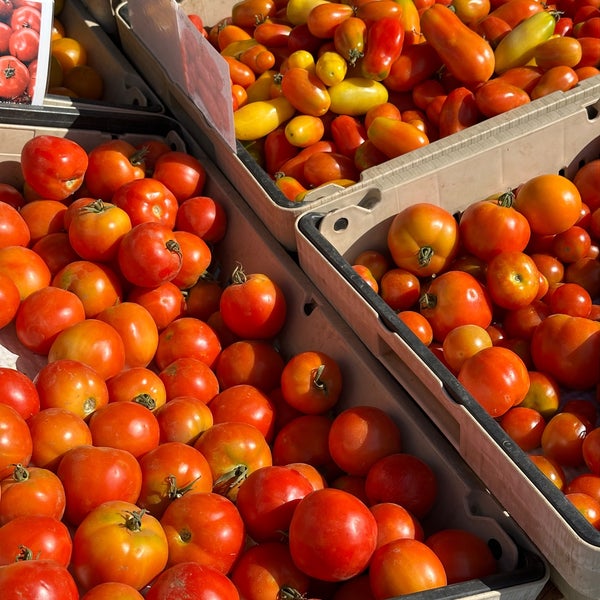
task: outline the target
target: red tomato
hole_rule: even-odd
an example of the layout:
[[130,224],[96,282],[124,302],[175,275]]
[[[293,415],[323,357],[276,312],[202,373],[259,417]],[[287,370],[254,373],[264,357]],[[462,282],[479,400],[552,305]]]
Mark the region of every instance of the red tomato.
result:
[[517,445],[526,452],[530,452],[541,446],[542,434],[546,423],[541,413],[533,408],[525,406],[517,406],[509,409],[500,419],[500,425]]
[[192,592],[197,600],[240,600],[240,596],[234,585],[229,578],[215,568],[192,561],[177,564],[163,571],[153,583],[146,596],[146,600],[185,600]]
[[600,502],[600,475],[596,475],[591,473],[582,473],[572,478],[567,484],[564,489],[564,493],[581,492],[586,493]]
[[389,159],[395,158],[411,151],[427,145],[430,141],[426,133],[412,123],[388,117],[376,117],[368,128],[367,133],[368,138],[380,152]]
[[406,538],[423,540],[424,534],[422,526],[420,523],[409,511],[399,504],[392,502],[382,502],[371,505],[369,508],[375,517],[378,528],[378,537],[377,548],[397,539],[401,539]]
[[511,310],[528,305],[537,298],[540,282],[538,269],[533,259],[526,253],[515,250],[510,251],[506,250],[497,254],[488,262],[486,272],[487,289],[494,304],[503,308]]
[[317,351],[305,351],[296,354],[289,359],[282,370],[280,384],[283,397],[286,402],[304,414],[323,414],[333,407],[337,402],[340,396],[342,387],[342,374],[337,361],[325,353]]
[[72,248],[68,240],[68,234],[65,232],[48,233],[33,244],[32,250],[40,256],[46,264],[50,270],[52,278],[63,268],[70,263],[79,259],[78,255]]
[[132,225],[128,214],[122,209],[113,204],[99,200],[89,199],[88,203],[83,204],[72,213],[68,229],[69,240],[72,247],[82,259],[92,261],[109,262],[115,258],[123,236],[131,230]]
[[490,335],[486,329],[474,324],[459,325],[450,330],[444,338],[442,343],[443,359],[451,371],[455,374],[459,372],[461,367],[468,358],[478,352],[483,348],[492,346],[492,340]]
[[529,458],[540,470],[559,490],[563,490],[566,480],[564,470],[557,462],[543,455],[531,454],[530,453]]
[[564,495],[596,530],[600,530],[600,503],[592,497],[585,493],[579,492],[573,492]]
[[589,470],[596,475],[600,475],[600,428],[596,427],[588,432],[583,441],[582,448],[582,453],[584,461]]
[[168,442],[181,442],[186,444],[193,445],[200,435],[213,425],[212,413],[205,403],[192,396],[179,396],[171,399],[154,413],[159,423],[161,444]]
[[4,478],[13,471],[15,464],[28,464],[31,458],[33,446],[31,434],[24,418],[13,408],[7,404],[0,403],[0,478]]
[[579,284],[566,282],[558,284],[545,299],[549,306],[551,313],[560,313],[580,317],[589,317],[592,309],[592,299],[588,291]]
[[181,396],[192,397],[206,405],[219,393],[219,386],[217,378],[213,370],[203,360],[189,356],[185,356],[174,359],[158,374],[164,386],[167,398],[170,401]]
[[11,279],[19,291],[21,300],[27,298],[31,293],[49,285],[51,276],[48,267],[41,257],[32,250],[26,247],[13,245],[0,248],[0,274],[7,276]]
[[444,137],[460,131],[477,123],[482,119],[482,115],[476,101],[475,94],[469,89],[463,86],[459,86],[448,92],[440,109],[438,123],[439,137]]
[[79,594],[76,583],[67,568],[56,561],[51,559],[17,561],[5,566],[0,567],[0,594],[4,600],[18,600],[25,597],[30,598],[43,596],[48,600],[78,600]]
[[175,319],[184,315],[186,303],[183,293],[176,285],[171,282],[164,282],[158,286],[150,288],[139,286],[133,286],[129,291],[127,295],[127,300],[141,305],[148,310],[152,316],[159,331],[160,332]]
[[409,310],[415,306],[418,301],[421,294],[421,287],[419,278],[413,273],[405,269],[397,268],[391,268],[384,273],[381,279],[379,293],[385,302],[395,311]]
[[456,253],[458,246],[458,227],[452,215],[440,207],[426,203],[416,203],[404,209],[394,217],[387,233],[387,244],[393,260],[398,267],[403,268],[418,276],[428,276],[442,271],[452,259]]
[[375,551],[372,558],[369,571],[369,576],[374,596],[377,600],[442,587],[447,584],[447,579],[442,562],[432,549],[423,542],[411,539],[400,539],[391,542]]
[[224,574],[228,573],[243,549],[245,541],[244,523],[234,503],[220,494],[209,492],[196,494],[185,494],[171,502],[163,514],[160,521],[168,542],[169,554],[168,565],[173,565],[193,561],[201,565],[212,567]]
[[364,53],[359,62],[362,76],[382,82],[389,75],[392,64],[398,59],[402,52],[404,41],[404,27],[401,18],[397,16],[385,16],[376,20],[367,27],[367,34]]
[[222,288],[219,282],[209,277],[201,277],[193,286],[186,291],[186,301],[185,314],[205,321],[210,318],[213,313],[218,312],[220,299]]
[[402,436],[398,426],[387,413],[378,407],[365,405],[352,407],[344,410],[334,418],[329,433],[329,447],[332,458],[344,472],[354,475],[365,475],[376,461],[389,454],[401,452],[402,446]]
[[289,530],[289,545],[292,558],[297,567],[307,575],[326,581],[344,581],[362,572],[369,563],[377,542],[377,525],[374,517],[364,503],[349,493],[332,488],[324,488],[310,493],[302,499],[296,508],[292,517]]
[[493,346],[484,349],[467,359],[463,364],[458,374],[458,380],[465,388],[483,407],[492,417],[500,417],[513,406],[520,404],[526,396],[530,382],[528,370],[522,359],[515,352],[500,346]]
[[66,567],[69,565],[72,552],[72,542],[70,533],[66,525],[60,520],[50,516],[42,515],[16,516],[0,528],[0,565],[7,565],[13,562],[28,560],[39,560],[50,559]]
[[550,374],[560,384],[573,389],[586,389],[591,388],[598,383],[600,375],[597,369],[590,369],[590,365],[598,364],[600,360],[600,323],[581,317],[574,317],[563,314],[554,314],[549,316],[540,323],[533,334],[531,342],[531,353],[533,361],[537,370]]
[[327,5],[319,4],[315,5],[308,13],[306,22],[310,33],[314,36],[323,39],[332,38],[335,30],[344,20],[353,15],[353,8],[347,4],[332,2]]
[[431,510],[436,499],[438,491],[437,477],[431,467],[417,456],[407,453],[394,453],[381,458],[373,464],[366,475],[365,490],[370,503],[393,502],[401,505],[418,519],[425,517]]
[[26,184],[31,187],[41,198],[56,200],[63,200],[78,190],[82,186],[88,165],[88,155],[80,145],[71,140],[51,135],[38,135],[26,142],[23,146],[21,152],[21,167]]
[[302,67],[293,67],[286,70],[283,75],[281,82],[282,91],[284,96],[299,113],[319,117],[324,115],[328,110],[331,104],[331,99],[327,88],[317,75]]
[[573,178],[573,182],[580,193],[582,201],[589,206],[592,211],[600,206],[600,192],[595,184],[600,173],[600,159],[588,162],[578,169]]
[[575,467],[583,464],[583,455],[582,448],[584,439],[587,433],[587,429],[585,424],[576,414],[564,412],[559,412],[550,419],[547,424],[542,435],[541,444],[544,455],[553,460],[564,467]]
[[120,372],[125,367],[125,348],[123,340],[117,330],[111,325],[98,319],[89,318],[76,323],[63,330],[57,335],[48,352],[48,359],[50,363],[62,359],[69,359],[82,362],[93,368],[106,380]]
[[65,492],[62,483],[55,473],[47,469],[34,466],[27,468],[20,463],[12,467],[11,473],[0,481],[0,526],[17,517],[38,515],[50,517],[60,520],[64,513],[66,503]]
[[[135,457],[127,451],[113,448],[84,445],[75,447],[64,453],[57,470],[57,474],[63,483],[67,500],[65,518],[70,524],[78,526],[94,508],[108,501],[115,500],[127,502],[136,502],[141,488],[141,468]],[[90,545],[99,548],[94,543]]]
[[18,288],[9,276],[0,273],[0,328],[2,328],[9,324],[15,317],[20,306],[20,293]]
[[11,246],[27,246],[31,239],[31,233],[27,223],[19,211],[11,205],[5,202],[0,201],[0,217],[2,224],[0,231],[0,247]]
[[26,420],[36,413],[40,411],[40,401],[38,393],[33,382],[28,376],[21,372],[10,367],[0,367],[0,390],[1,398],[0,403],[10,406],[14,409]]
[[187,231],[195,234],[208,243],[218,243],[224,236],[227,229],[227,215],[222,205],[214,199],[208,196],[193,196],[181,203],[177,212],[176,221],[176,230]]
[[160,223],[154,222],[143,222],[136,226],[123,236],[118,249],[117,258],[120,271],[127,281],[135,285],[145,287],[154,287],[171,280],[177,275],[181,268],[182,262],[181,252],[173,231]]
[[81,597],[81,600],[143,600],[143,596],[133,587],[127,584],[116,582],[105,582],[92,587]]
[[272,338],[280,332],[285,322],[287,311],[287,305],[285,295],[276,282],[266,275],[257,273],[247,275],[239,266],[234,271],[231,278],[232,283],[224,288],[220,298],[220,311],[224,322],[228,329],[241,338],[254,339],[265,339]]
[[179,151],[171,151],[163,154],[157,159],[153,175],[153,177],[163,183],[174,195],[179,203],[191,198],[202,194],[206,181],[206,170],[199,160],[189,154]]
[[68,327],[85,319],[85,308],[79,297],[74,292],[53,286],[48,286],[35,291],[22,301],[16,316],[15,327],[17,338],[30,351],[44,355],[48,353],[51,346],[59,333]]
[[299,472],[282,466],[274,465],[268,465],[258,469],[249,475],[240,486],[236,500],[236,505],[245,524],[247,532],[254,541],[259,543],[280,540],[283,532],[287,532],[295,509],[299,502],[308,494],[313,491],[313,487],[309,480]]
[[0,183],[0,200],[4,202],[9,204],[15,208],[19,209],[25,204],[25,200],[22,193],[16,188],[12,185],[5,183]]
[[181,254],[181,268],[172,281],[178,287],[184,290],[188,289],[195,285],[205,273],[211,262],[212,258],[211,250],[206,242],[200,237],[193,233],[185,231],[174,231],[175,241],[178,243]]
[[204,432],[193,445],[203,454],[209,463],[215,484],[213,490],[234,501],[237,496],[239,487],[247,476],[262,467],[271,465],[273,462],[271,450],[261,432],[255,427],[247,423],[233,422],[226,422],[215,424]]
[[209,464],[200,452],[186,443],[173,441],[162,443],[139,458],[142,475],[142,485],[137,504],[140,508],[148,510],[150,514],[160,519],[166,509],[172,502],[186,494],[207,493],[212,491],[213,481]]
[[113,195],[119,187],[135,179],[141,179],[145,177],[144,151],[138,149],[127,141],[118,139],[114,139],[100,143],[89,152],[87,169],[85,173],[85,185],[90,196],[111,202]]
[[166,565],[168,556],[167,539],[159,521],[151,515],[142,511],[133,503],[114,499],[92,509],[78,525],[73,538],[73,557],[71,567],[76,580],[84,591],[100,583],[114,581],[128,584],[137,589],[141,589],[162,572]]
[[112,197],[112,203],[127,213],[131,221],[132,226],[148,221],[158,222],[173,230],[175,222],[178,206],[177,200],[171,191],[161,182],[151,177],[140,178],[126,183],[116,190]]
[[492,305],[487,292],[484,288],[472,275],[463,271],[451,270],[441,274],[433,280],[420,300],[420,312],[431,323],[434,339],[441,342],[452,329],[460,325],[474,324],[486,329],[490,324],[492,319]]

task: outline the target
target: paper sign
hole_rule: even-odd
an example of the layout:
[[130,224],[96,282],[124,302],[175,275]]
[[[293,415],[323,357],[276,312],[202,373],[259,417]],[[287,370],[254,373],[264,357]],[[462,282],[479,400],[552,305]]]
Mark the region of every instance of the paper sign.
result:
[[8,50],[0,56],[0,102],[42,105],[45,97],[48,79],[50,48],[53,20],[53,0],[36,0],[35,5],[27,4],[15,8],[11,3],[3,3],[0,9],[0,25],[8,39]]

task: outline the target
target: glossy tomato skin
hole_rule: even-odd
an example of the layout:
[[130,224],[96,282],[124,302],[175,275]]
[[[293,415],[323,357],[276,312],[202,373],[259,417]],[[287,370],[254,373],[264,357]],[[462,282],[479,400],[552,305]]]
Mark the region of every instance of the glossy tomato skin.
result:
[[126,583],[139,590],[145,586],[165,568],[168,556],[168,548],[165,534],[158,520],[149,514],[143,512],[133,503],[118,500],[107,502],[91,511],[77,527],[73,540],[73,551],[72,570],[79,585],[85,590],[104,582],[111,581]]
[[88,165],[88,155],[80,145],[71,140],[50,135],[39,135],[26,142],[21,151],[21,166],[26,183],[42,198],[57,200],[63,200],[78,190],[82,185]]
[[404,40],[404,27],[401,19],[395,16],[388,16],[375,20],[367,29],[366,50],[360,62],[362,76],[380,81],[384,80],[389,74],[391,66],[399,57],[402,51]]
[[0,595],[6,600],[18,600],[25,597],[30,598],[43,597],[49,600],[78,600],[79,594],[76,583],[66,567],[51,559],[41,559],[39,560],[19,561],[0,567]]
[[105,582],[91,588],[82,596],[81,595],[82,600],[143,600],[143,595],[130,585],[117,582]]
[[147,600],[185,600],[191,592],[199,600],[213,600],[217,598],[221,600],[239,600],[240,596],[236,588],[229,578],[213,567],[202,565],[194,561],[189,561],[174,565],[161,573],[145,596]]
[[0,244],[3,246],[17,245],[22,246],[27,246],[31,239],[31,232],[27,222],[19,211],[11,205],[5,202],[0,201],[0,216],[3,226],[0,235]]
[[31,293],[49,285],[51,277],[50,271],[48,267],[41,257],[28,247],[11,245],[0,248],[0,274],[10,277],[17,288],[19,292],[21,300],[27,298]]
[[2,396],[1,402],[12,407],[26,420],[36,413],[40,411],[40,405],[39,396],[32,380],[23,373],[10,367],[0,367],[0,392]]
[[292,558],[297,567],[308,575],[326,581],[344,581],[360,573],[368,564],[377,544],[377,527],[375,518],[363,502],[347,492],[332,488],[325,488],[311,492],[302,499],[293,514],[289,531],[289,542]]
[[163,184],[173,193],[179,204],[191,197],[201,195],[204,189],[206,181],[206,170],[198,159],[189,154],[179,151],[171,151],[163,154],[157,159],[152,176]]
[[497,254],[488,262],[486,274],[487,289],[494,304],[509,310],[529,305],[537,298],[540,282],[537,267],[533,259],[526,252],[516,251],[504,251]]
[[3,478],[11,473],[16,463],[28,464],[32,454],[33,446],[31,434],[24,418],[12,407],[6,404],[0,403],[0,430],[2,434],[0,437],[0,478]]

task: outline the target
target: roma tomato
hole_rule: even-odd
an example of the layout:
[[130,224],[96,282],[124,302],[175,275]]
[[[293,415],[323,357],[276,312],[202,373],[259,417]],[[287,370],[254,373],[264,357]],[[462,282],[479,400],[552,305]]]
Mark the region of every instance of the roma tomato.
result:
[[530,382],[528,370],[522,359],[514,352],[501,346],[492,346],[481,350],[466,360],[463,364],[457,376],[458,380],[482,407],[494,418],[502,416],[512,407],[521,403],[527,394]]
[[440,207],[427,203],[416,203],[404,209],[393,218],[387,233],[387,245],[395,264],[399,267],[405,269],[419,277],[424,277],[441,272],[455,256],[458,248],[458,227],[452,215]]
[[365,48],[366,36],[366,25],[363,20],[355,16],[350,16],[337,25],[333,33],[333,41],[335,49],[346,61],[349,66],[354,66],[359,59],[363,56]]
[[296,110],[287,97],[281,96],[265,100],[258,100],[253,102],[249,102],[238,108],[234,113],[234,129],[236,138],[241,141],[248,141],[261,139],[282,125],[293,116]]
[[83,445],[75,447],[64,453],[56,473],[63,483],[67,501],[64,518],[72,525],[78,526],[94,508],[108,501],[117,500],[131,503],[137,500],[141,487],[141,468],[135,457],[127,451],[114,448]]
[[84,591],[104,582],[112,581],[129,584],[139,591],[163,571],[167,563],[168,549],[166,535],[157,519],[131,502],[117,500],[107,502],[93,509],[78,525],[73,538],[73,557],[71,567],[77,582]]
[[353,8],[349,5],[344,3],[330,2],[315,5],[308,13],[306,22],[309,32],[314,36],[321,39],[325,39],[332,38],[337,27],[345,20],[354,14]]
[[472,91],[463,86],[458,86],[450,91],[446,96],[440,110],[438,126],[440,138],[462,130],[475,124],[481,120],[482,115],[476,102],[476,96]]
[[71,140],[51,135],[39,135],[26,142],[23,146],[21,152],[21,167],[25,181],[40,197],[47,199],[64,200],[78,190],[82,185],[88,166],[88,155],[80,145]]
[[293,67],[286,70],[281,81],[281,85],[284,96],[296,110],[303,114],[319,117],[325,114],[330,107],[331,101],[326,85],[313,73],[304,68],[298,67]]
[[475,90],[475,99],[477,107],[481,114],[488,118],[501,114],[530,102],[531,98],[527,91],[499,77],[489,80]]
[[442,65],[441,59],[432,45],[426,41],[418,44],[404,45],[402,52],[398,58],[392,64],[388,75],[383,81],[384,85],[390,90],[400,92],[410,92],[417,84],[429,79],[439,70]]
[[294,511],[289,528],[289,545],[292,558],[297,567],[303,572],[312,577],[331,582],[346,580],[361,573],[369,563],[377,545],[377,526],[375,518],[364,503],[350,493],[332,488],[324,488],[310,493],[302,499]]
[[344,80],[328,88],[330,103],[330,111],[336,114],[345,114],[353,116],[357,116],[364,115],[370,108],[388,101],[389,95],[387,88],[381,82],[361,76],[347,76]]
[[31,598],[44,596],[49,600],[78,600],[79,594],[75,581],[67,568],[56,561],[51,559],[17,561],[7,565],[0,567],[0,593],[5,600],[17,600],[24,597]]
[[402,51],[404,40],[404,28],[401,18],[394,16],[387,16],[376,20],[367,28],[367,36],[364,55],[359,61],[361,74],[365,77],[379,81],[383,80],[389,75],[392,64],[398,59]]
[[389,159],[397,157],[427,145],[430,142],[428,136],[416,126],[410,123],[400,120],[387,117],[376,117],[367,130],[368,139]]
[[452,75],[461,82],[465,84],[471,84],[482,83],[490,79],[494,72],[495,63],[493,50],[487,41],[464,23],[460,19],[452,10],[441,4],[434,4],[422,13],[420,23],[422,32],[427,40],[435,49]]

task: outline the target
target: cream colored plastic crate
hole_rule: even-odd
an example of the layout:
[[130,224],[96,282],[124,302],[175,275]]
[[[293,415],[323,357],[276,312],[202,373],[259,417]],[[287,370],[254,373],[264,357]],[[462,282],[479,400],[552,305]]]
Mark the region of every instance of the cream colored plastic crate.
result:
[[385,249],[386,232],[394,215],[407,205],[422,201],[434,203],[456,213],[473,202],[516,186],[540,173],[561,173],[571,177],[584,162],[600,157],[600,84],[590,82],[583,86],[575,102],[560,105],[549,102],[527,119],[509,128],[491,130],[467,147],[439,154],[428,161],[415,161],[402,170],[387,171],[382,167],[370,181],[357,185],[342,198],[339,207],[325,213],[309,212],[297,220],[297,243],[299,263],[315,284],[351,326],[362,340],[422,407],[540,549],[553,568],[553,578],[567,599],[600,599],[600,535],[538,470],[492,418],[488,416],[441,363],[403,324],[381,298],[369,289],[352,270],[350,263],[363,249]]
[[[199,147],[176,122],[162,116],[112,119],[87,117],[62,128],[52,126],[54,116],[42,111],[24,110],[11,114],[17,124],[7,126],[6,119],[1,113],[0,140],[0,182],[7,178],[17,183],[20,148],[34,135],[47,134],[66,136],[79,142],[87,149],[116,135],[135,144],[152,136],[166,141],[175,149],[189,151],[203,162],[208,172],[205,193],[224,205],[228,219],[228,232],[213,252],[224,279],[240,261],[248,273],[259,272],[266,273],[280,284],[288,303],[288,318],[279,339],[282,354],[286,359],[301,351],[317,349],[330,354],[340,365],[343,377],[343,391],[339,409],[362,404],[375,405],[387,411],[398,423],[402,431],[404,451],[414,453],[430,464],[439,479],[440,493],[431,515],[422,522],[427,532],[443,527],[465,527],[486,539],[498,557],[501,573],[482,581],[475,580],[417,594],[421,600],[487,599],[536,600],[548,581],[548,565],[521,530],[407,393],[372,355],[245,203]],[[31,376],[44,362],[44,358],[31,356],[20,345],[8,326],[0,332],[2,363],[19,368]]]

